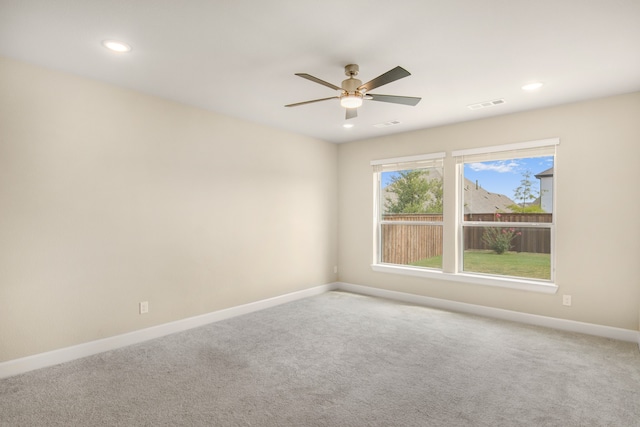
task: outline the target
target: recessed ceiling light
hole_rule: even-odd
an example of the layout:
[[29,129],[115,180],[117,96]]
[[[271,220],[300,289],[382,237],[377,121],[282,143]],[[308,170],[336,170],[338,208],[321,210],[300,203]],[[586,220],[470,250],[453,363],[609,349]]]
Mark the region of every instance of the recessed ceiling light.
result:
[[343,124],[343,127],[347,129],[353,128],[354,126],[354,124],[350,123],[347,123]]
[[131,46],[126,43],[114,40],[104,40],[103,42],[102,40],[102,45],[106,48],[112,51],[122,53],[128,52],[132,50]]
[[522,86],[522,88],[523,90],[528,91],[534,91],[540,89],[543,85],[543,83],[539,82],[533,82]]

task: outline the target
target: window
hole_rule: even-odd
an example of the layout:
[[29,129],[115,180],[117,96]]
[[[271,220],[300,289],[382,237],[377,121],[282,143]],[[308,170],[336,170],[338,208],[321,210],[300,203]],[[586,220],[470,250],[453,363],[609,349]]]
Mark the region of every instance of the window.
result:
[[[372,269],[375,271],[552,293],[558,291],[554,281],[554,255],[556,180],[557,165],[555,154],[558,138],[483,148],[453,151],[450,159],[443,153],[371,161],[374,172],[374,245]],[[445,176],[457,178],[455,184],[445,184]],[[445,174],[445,168],[453,169]]]
[[442,269],[443,229],[443,152],[432,155],[398,158],[372,162],[374,170],[376,201],[376,236],[375,263],[403,265],[435,269]]
[[549,281],[553,280],[554,193],[555,147],[557,140],[545,140],[532,143],[516,144],[479,150],[464,150],[455,152],[459,170],[459,208],[458,219],[460,240],[458,245],[459,271],[468,273]]

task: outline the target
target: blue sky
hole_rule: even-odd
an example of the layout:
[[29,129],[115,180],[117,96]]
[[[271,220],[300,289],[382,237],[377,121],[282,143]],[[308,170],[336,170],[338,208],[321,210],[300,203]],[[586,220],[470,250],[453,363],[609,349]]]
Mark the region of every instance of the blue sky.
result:
[[464,164],[464,177],[473,182],[478,181],[479,185],[486,190],[493,193],[503,194],[514,200],[514,190],[519,186],[523,178],[522,174],[528,170],[532,172],[531,177],[534,189],[539,190],[539,180],[533,176],[553,166],[553,156],[547,156],[545,157],[523,158],[517,159]]
[[[486,190],[493,193],[503,194],[515,201],[514,194],[514,190],[520,185],[523,178],[522,174],[528,170],[532,172],[531,177],[533,184],[533,189],[539,192],[539,180],[535,178],[535,175],[553,166],[553,156],[542,157],[522,158],[508,160],[492,161],[465,164],[464,169],[464,177],[473,182],[478,181],[479,185]],[[384,187],[389,184],[391,179],[396,173],[394,172],[384,172],[382,175],[382,186]]]

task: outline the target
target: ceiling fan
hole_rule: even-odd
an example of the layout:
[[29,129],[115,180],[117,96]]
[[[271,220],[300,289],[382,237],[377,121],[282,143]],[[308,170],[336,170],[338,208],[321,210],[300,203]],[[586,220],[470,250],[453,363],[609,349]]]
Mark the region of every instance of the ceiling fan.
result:
[[296,75],[338,91],[338,95],[331,97],[306,101],[292,104],[285,105],[285,107],[293,107],[333,99],[339,99],[342,107],[346,108],[346,120],[357,117],[357,108],[361,106],[364,100],[369,100],[408,105],[413,106],[417,105],[421,98],[415,97],[370,94],[368,91],[408,76],[411,75],[408,71],[399,66],[394,68],[366,83],[362,84],[361,80],[354,77],[358,75],[359,70],[359,66],[355,64],[350,64],[345,66],[345,74],[349,77],[343,81],[341,87],[332,84],[305,73],[296,73]]

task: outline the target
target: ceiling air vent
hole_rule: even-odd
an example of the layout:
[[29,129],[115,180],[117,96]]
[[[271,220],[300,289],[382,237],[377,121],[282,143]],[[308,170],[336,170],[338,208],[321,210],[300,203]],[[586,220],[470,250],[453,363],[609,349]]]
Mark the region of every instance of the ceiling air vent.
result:
[[495,106],[504,104],[507,102],[503,99],[495,99],[497,100],[488,101],[470,105],[466,106],[471,110],[476,110]]
[[381,123],[373,125],[374,127],[379,128],[383,128],[391,126],[399,125],[401,122],[396,120],[392,120],[384,123]]

